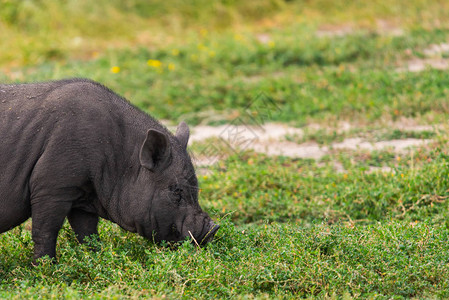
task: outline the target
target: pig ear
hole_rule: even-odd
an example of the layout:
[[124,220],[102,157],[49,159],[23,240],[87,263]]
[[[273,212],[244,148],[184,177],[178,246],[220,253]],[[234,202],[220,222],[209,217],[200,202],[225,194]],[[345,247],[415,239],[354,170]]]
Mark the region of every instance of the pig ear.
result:
[[166,167],[170,164],[170,146],[168,138],[165,134],[157,130],[149,129],[147,132],[146,139],[141,147],[139,156],[141,165],[149,170],[153,172],[159,169]]
[[178,125],[175,136],[179,141],[182,147],[187,148],[189,137],[190,134],[188,125],[184,122],[182,122]]

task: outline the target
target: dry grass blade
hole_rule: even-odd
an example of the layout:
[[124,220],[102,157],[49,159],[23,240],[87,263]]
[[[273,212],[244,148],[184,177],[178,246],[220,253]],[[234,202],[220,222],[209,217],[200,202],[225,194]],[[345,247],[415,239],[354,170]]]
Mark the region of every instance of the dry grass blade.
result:
[[188,231],[191,237],[198,248],[200,247],[198,243],[191,232],[192,231]]

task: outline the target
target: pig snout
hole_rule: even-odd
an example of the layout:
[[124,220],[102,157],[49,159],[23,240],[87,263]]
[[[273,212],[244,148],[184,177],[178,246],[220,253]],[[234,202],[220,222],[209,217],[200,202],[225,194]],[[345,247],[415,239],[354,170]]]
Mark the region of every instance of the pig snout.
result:
[[208,221],[210,222],[204,227],[206,228],[204,234],[203,232],[203,236],[199,239],[201,247],[205,245],[213,239],[220,226],[216,224],[212,221]]

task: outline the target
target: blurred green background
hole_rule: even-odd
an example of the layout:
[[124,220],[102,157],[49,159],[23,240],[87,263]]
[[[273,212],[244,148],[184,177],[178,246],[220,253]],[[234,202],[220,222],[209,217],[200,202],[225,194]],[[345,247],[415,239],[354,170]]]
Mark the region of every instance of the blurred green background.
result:
[[[328,123],[336,118],[376,121],[400,116],[411,117],[417,113],[401,95],[416,93],[405,86],[403,77],[408,77],[405,84],[416,79],[411,74],[384,74],[385,69],[395,70],[406,64],[409,59],[423,56],[423,50],[432,43],[438,43],[447,39],[448,15],[448,1],[412,0],[375,1],[279,0],[219,1],[154,1],[132,0],[126,1],[48,0],[22,1],[0,0],[0,58],[1,82],[38,81],[68,77],[87,77],[101,82],[129,99],[138,106],[157,117],[174,121],[187,120],[190,124],[226,122],[240,115],[242,109],[257,93],[264,92],[277,99],[284,113],[273,116],[273,120],[289,122],[298,127],[313,121]],[[427,121],[446,108],[438,100],[442,95],[431,95],[438,102],[431,107],[425,94],[419,112],[427,116]],[[392,82],[393,104],[386,100],[387,87],[376,88],[379,81]]]

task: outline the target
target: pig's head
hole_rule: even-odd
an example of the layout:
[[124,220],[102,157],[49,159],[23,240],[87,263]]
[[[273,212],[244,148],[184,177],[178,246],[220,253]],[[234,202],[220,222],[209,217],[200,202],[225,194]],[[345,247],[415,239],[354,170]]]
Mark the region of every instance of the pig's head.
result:
[[203,245],[211,240],[219,228],[200,207],[198,201],[198,182],[191,159],[186,149],[189,137],[189,129],[186,123],[180,123],[174,136],[152,129],[148,130],[146,138],[141,147],[139,157],[141,166],[140,171],[141,175],[147,183],[145,194],[150,199],[149,215],[146,213],[145,222],[136,223],[136,229],[139,234],[156,242],[166,241],[171,242],[181,241],[187,238],[194,238],[197,244]]

